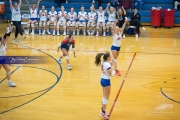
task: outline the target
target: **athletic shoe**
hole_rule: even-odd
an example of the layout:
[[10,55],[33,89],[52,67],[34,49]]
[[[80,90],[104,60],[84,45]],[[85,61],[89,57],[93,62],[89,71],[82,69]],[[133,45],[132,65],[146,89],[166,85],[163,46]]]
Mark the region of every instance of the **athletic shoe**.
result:
[[22,38],[25,39],[27,37],[24,35],[22,35]]
[[66,36],[66,32],[65,33],[64,31],[63,36]]
[[34,31],[32,29],[31,35],[34,35]]
[[99,32],[97,32],[96,35],[97,38],[99,36]]
[[87,32],[89,36],[91,35],[90,31],[88,30]]
[[86,35],[86,33],[85,31],[83,35]]
[[56,60],[60,63],[58,64],[62,64],[62,62],[60,58],[59,58]]
[[14,83],[10,80],[8,82],[8,86],[11,87],[16,87],[16,84]]
[[106,35],[105,31],[103,34],[104,38]]
[[55,31],[53,31],[53,36],[55,36]]
[[47,29],[47,33],[50,35],[51,34]]
[[138,34],[134,35],[137,37],[135,38],[138,38]]
[[120,71],[118,70],[116,70],[116,74],[117,76],[121,76]]
[[58,31],[57,35],[59,36],[60,35]]
[[19,42],[17,38],[14,38],[14,42]]
[[127,38],[126,37],[124,33],[123,35],[123,39]]
[[69,30],[67,30],[67,34],[69,35]]
[[75,35],[75,31],[73,31],[73,35]]
[[143,30],[146,30],[144,29],[146,28],[142,27]]
[[41,35],[41,32],[39,32],[39,35]]
[[93,37],[94,33],[94,29],[91,34]]
[[45,35],[45,29],[42,33],[42,35]]
[[25,34],[28,35],[29,34],[29,30],[27,30],[29,29],[25,30]]
[[68,70],[71,70],[72,68],[69,64],[68,66]]
[[105,113],[101,111],[100,112],[100,116],[104,118],[105,119],[109,119],[109,114],[105,112]]
[[109,32],[106,32],[106,36],[109,36]]
[[77,30],[77,35],[79,35],[79,30]]

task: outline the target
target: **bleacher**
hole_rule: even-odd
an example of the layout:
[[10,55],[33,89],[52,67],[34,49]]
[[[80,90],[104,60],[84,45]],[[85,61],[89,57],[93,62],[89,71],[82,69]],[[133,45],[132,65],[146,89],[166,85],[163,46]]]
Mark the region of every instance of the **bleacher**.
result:
[[[144,0],[145,2],[143,6],[142,11],[139,11],[142,17],[142,20],[140,20],[144,23],[150,23],[151,18],[150,17],[150,9],[153,7],[157,7],[161,6],[163,10],[164,9],[170,8],[173,9],[173,0]],[[82,2],[82,0],[67,0],[70,2],[68,3],[62,3],[61,5],[65,6],[67,12],[69,12],[71,7],[74,7],[76,12],[80,11],[80,7],[83,5],[85,7],[85,11],[88,12],[91,5],[92,0],[86,0]],[[55,1],[53,0],[44,0],[40,3],[40,7],[41,5],[45,5],[47,10],[50,11],[51,6],[55,6],[57,12],[58,11],[61,9],[57,9],[57,4],[53,2]],[[11,12],[9,6],[9,1],[5,2],[6,8],[6,14],[2,15],[1,16],[2,19],[5,15],[5,18],[10,20],[11,18]],[[22,14],[29,13],[29,11],[26,3],[23,3],[21,10]],[[175,24],[180,24],[180,11],[176,11],[178,12],[175,12]],[[107,3],[111,0],[102,0],[102,7],[105,9],[107,5]],[[96,9],[97,7],[97,2],[95,5]],[[132,5],[133,7],[134,9],[134,5]],[[31,1],[30,4],[32,4]],[[14,0],[17,1],[19,0]],[[0,0],[1,1],[3,0]]]

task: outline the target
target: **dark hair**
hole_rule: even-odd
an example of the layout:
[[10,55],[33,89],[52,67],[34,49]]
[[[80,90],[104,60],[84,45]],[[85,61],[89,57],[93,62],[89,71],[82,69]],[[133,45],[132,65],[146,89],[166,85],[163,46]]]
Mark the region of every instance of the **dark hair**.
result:
[[95,62],[96,66],[100,66],[101,62],[101,56],[103,56],[103,60],[105,61],[109,58],[107,57],[110,57],[110,53],[108,52],[104,53],[106,54],[102,53],[98,53],[95,58]]
[[2,39],[2,37],[0,37],[0,42]]

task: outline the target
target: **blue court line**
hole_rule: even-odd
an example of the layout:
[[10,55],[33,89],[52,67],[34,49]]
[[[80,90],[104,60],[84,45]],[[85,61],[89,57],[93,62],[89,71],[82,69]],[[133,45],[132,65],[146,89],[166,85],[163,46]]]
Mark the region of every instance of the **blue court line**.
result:
[[172,101],[180,104],[180,102],[177,101],[169,97],[163,92],[162,88],[160,88],[161,93],[167,98]]
[[[11,74],[12,74],[21,67],[19,65],[16,69],[11,72]],[[0,85],[4,80],[6,80],[7,77],[6,77],[0,81]]]

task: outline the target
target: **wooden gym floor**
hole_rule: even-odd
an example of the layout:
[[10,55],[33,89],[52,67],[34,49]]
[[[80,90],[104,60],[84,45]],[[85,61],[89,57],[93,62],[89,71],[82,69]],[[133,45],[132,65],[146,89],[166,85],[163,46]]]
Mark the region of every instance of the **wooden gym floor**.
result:
[[[70,61],[73,68],[70,72],[67,69],[65,58],[61,67],[56,60],[61,53],[57,53],[57,47],[64,37],[62,36],[51,36],[47,35],[43,36],[36,35],[32,36],[30,35],[23,41],[19,35],[20,43],[13,43],[14,33],[13,33],[7,44],[7,55],[22,56],[20,55],[46,56],[49,60],[48,64],[32,65],[11,65],[12,79],[18,86],[14,88],[7,87],[7,82],[4,69],[0,69],[0,120],[74,120],[102,120],[99,113],[101,107],[102,89],[99,82],[101,72],[100,68],[96,67],[94,64],[95,55],[100,52],[110,51],[110,47],[112,42],[112,37],[79,36],[75,36],[76,44],[76,50],[77,58],[73,57],[72,51],[70,51]],[[133,36],[128,36],[123,41],[120,55],[118,59],[118,66],[122,74],[121,77],[116,76],[111,79],[112,86],[111,93],[108,105],[106,110],[111,113],[110,120],[180,120],[180,35],[178,27],[170,29],[159,28],[155,29],[147,26],[146,31],[142,31],[141,37],[137,39]],[[3,35],[6,26],[1,24],[1,35]]]

